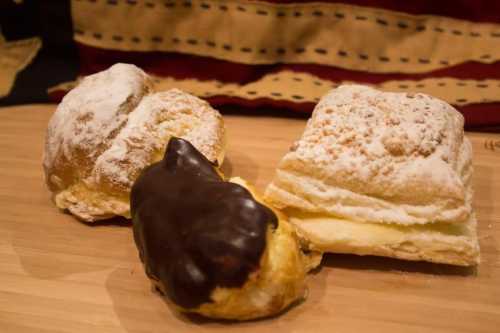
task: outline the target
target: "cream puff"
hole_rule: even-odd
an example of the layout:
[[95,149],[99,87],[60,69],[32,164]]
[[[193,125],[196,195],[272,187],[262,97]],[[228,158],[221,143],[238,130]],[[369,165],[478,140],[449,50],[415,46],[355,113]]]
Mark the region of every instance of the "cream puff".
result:
[[162,158],[165,145],[172,136],[186,138],[212,162],[222,163],[225,148],[224,127],[222,116],[206,102],[194,96],[176,89],[153,93],[151,78],[136,66],[127,64],[117,64],[104,71],[85,77],[80,84],[66,95],[51,118],[47,129],[44,159],[43,163],[46,181],[57,206],[68,211],[86,222],[91,222],[116,216],[130,217],[129,206],[129,198],[131,186],[142,169]]
[[253,319],[277,314],[295,301],[304,297],[306,272],[320,263],[320,253],[304,254],[300,249],[295,233],[283,215],[257,198],[246,182],[240,179],[225,181],[214,165],[189,142],[178,138],[172,138],[169,142],[164,159],[146,168],[134,183],[131,194],[131,208],[135,241],[147,275],[173,306],[180,311],[196,313],[209,317],[239,320]]

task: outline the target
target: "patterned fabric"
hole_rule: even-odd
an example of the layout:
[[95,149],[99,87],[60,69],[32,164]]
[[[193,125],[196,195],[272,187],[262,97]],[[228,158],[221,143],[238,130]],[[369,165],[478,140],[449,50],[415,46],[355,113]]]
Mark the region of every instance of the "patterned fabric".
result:
[[[136,63],[154,76],[158,89],[180,88],[204,98],[217,107],[228,105],[265,110],[276,107],[282,115],[291,115],[293,111],[306,115],[310,113],[314,105],[324,93],[342,83],[357,82],[375,86],[383,90],[426,92],[454,104],[465,115],[467,127],[500,126],[500,16],[500,3],[493,1],[438,1],[423,0],[416,2],[361,0],[337,2],[294,1],[150,0],[73,0],[59,2],[67,5],[33,5],[34,0],[10,7],[36,7],[36,14],[43,15],[50,8],[58,11],[60,29],[55,29],[66,45],[65,59],[69,59],[74,74],[45,85],[45,92],[52,101],[57,101],[76,83],[79,77],[104,69],[117,62]],[[19,73],[13,91],[17,90],[19,77],[32,68],[20,59],[9,73],[10,82]],[[46,30],[42,37],[41,53],[46,49],[45,42],[54,31]],[[32,101],[9,96],[2,103],[19,103]],[[62,70],[53,63],[45,72],[58,73]],[[8,41],[12,42],[7,35],[2,17],[2,30]],[[8,90],[0,80],[0,92]],[[76,46],[79,56],[69,51]],[[0,43],[0,61],[4,57]],[[48,78],[38,76],[36,80],[44,81]],[[79,66],[78,78],[75,71],[77,62]],[[47,21],[47,16],[37,21]],[[48,20],[54,26],[56,21]]]

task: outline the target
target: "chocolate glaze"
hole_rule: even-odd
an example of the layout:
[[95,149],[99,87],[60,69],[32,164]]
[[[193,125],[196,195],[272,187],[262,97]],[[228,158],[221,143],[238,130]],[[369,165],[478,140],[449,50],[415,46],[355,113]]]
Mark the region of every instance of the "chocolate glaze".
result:
[[179,306],[186,308],[193,308],[210,301],[210,295],[215,287],[241,287],[247,280],[250,273],[257,270],[266,245],[267,226],[275,228],[277,224],[277,217],[271,210],[255,200],[247,189],[239,185],[224,181],[210,162],[187,141],[173,137],[169,142],[163,160],[146,168],[133,185],[131,196],[131,210],[133,221],[134,238],[148,276],[158,282],[168,297]]

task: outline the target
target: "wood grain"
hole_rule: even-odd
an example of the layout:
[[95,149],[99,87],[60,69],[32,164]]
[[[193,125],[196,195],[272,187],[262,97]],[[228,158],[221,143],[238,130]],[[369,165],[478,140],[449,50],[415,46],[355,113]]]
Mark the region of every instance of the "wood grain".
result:
[[[43,180],[41,161],[46,124],[54,108],[47,104],[0,109],[0,332],[234,332],[384,332],[500,332],[500,263],[499,254],[500,220],[500,135],[469,133],[474,146],[474,163],[475,207],[478,215],[482,262],[477,271],[424,263],[414,263],[381,258],[344,255],[330,255],[325,258],[323,268],[309,277],[309,295],[307,300],[278,317],[245,323],[227,323],[191,319],[173,312],[160,297],[152,291],[138,258],[129,222],[117,219],[92,226],[86,225],[59,211],[53,206]],[[241,176],[256,184],[260,191],[269,182],[279,159],[302,131],[306,121],[263,117],[226,116],[229,139],[227,161],[223,168],[226,173]]]

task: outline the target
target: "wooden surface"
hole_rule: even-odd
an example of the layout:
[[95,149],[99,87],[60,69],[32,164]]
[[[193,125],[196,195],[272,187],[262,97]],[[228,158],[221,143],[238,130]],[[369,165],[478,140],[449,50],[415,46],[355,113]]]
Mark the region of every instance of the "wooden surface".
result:
[[[114,221],[88,226],[57,210],[52,204],[42,178],[41,158],[46,125],[54,107],[49,105],[0,109],[0,332],[285,332],[500,332],[500,135],[468,133],[474,144],[474,164],[475,206],[479,221],[482,262],[477,271],[422,263],[413,263],[381,258],[344,255],[330,255],[325,258],[323,268],[309,277],[309,295],[306,301],[275,318],[244,323],[191,320],[172,311],[151,288],[138,259],[130,225]],[[272,177],[274,167],[292,142],[303,130],[304,120],[226,116],[229,145],[225,167],[226,174],[239,175],[254,183],[261,191]]]

